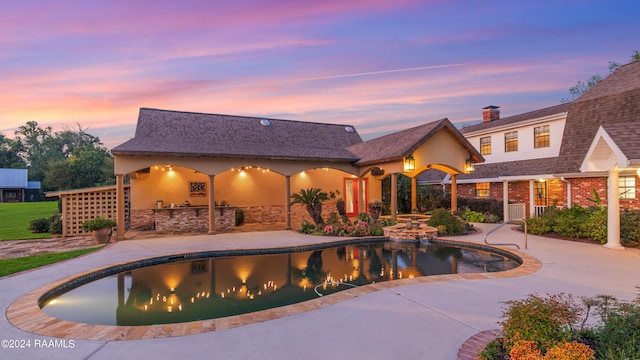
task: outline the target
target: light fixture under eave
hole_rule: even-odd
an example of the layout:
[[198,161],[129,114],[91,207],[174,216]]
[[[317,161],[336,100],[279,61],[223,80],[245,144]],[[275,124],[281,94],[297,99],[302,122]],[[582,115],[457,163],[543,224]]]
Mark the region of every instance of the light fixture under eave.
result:
[[415,160],[413,156],[411,155],[409,156],[404,158],[404,171],[407,172],[414,171],[415,169]]
[[470,158],[465,161],[465,172],[470,173],[476,170],[475,169],[474,163],[472,158]]

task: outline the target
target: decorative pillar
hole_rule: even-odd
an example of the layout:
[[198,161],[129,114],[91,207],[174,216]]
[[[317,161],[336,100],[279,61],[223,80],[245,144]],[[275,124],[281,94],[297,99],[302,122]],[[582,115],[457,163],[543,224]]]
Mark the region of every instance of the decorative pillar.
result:
[[509,184],[508,180],[504,180],[503,183],[503,221],[506,222],[510,220],[509,208],[508,189]]
[[417,209],[417,177],[412,177],[411,180],[411,211],[413,212],[414,209]]
[[286,225],[284,229],[289,230],[291,229],[291,202],[290,197],[291,199],[290,188],[290,175],[286,175],[285,178],[285,196],[286,194],[285,201],[285,221]]
[[216,227],[215,223],[216,219],[215,208],[214,182],[214,175],[208,175],[209,184],[208,189],[209,187],[208,198],[208,223],[209,227],[208,234],[215,234],[215,227]]
[[607,230],[607,243],[603,246],[613,249],[625,249],[621,246],[620,237],[620,220],[619,197],[619,174],[616,166],[608,172],[608,195],[607,193],[608,203]]
[[535,180],[529,180],[529,211],[530,217],[537,216],[536,212],[535,211],[535,199],[534,186]]
[[364,189],[364,181],[362,177],[359,177],[358,180],[358,195],[357,193],[358,199],[358,213],[362,213],[366,212],[367,207],[365,203],[365,199],[364,192],[367,189]]
[[397,173],[393,173],[392,175],[391,173],[391,216],[394,221],[397,219],[397,190],[398,192],[397,183]]
[[457,210],[457,175],[452,173],[451,178],[451,212],[452,214],[456,212]]
[[116,239],[119,240],[124,239],[125,225],[125,205],[124,182],[124,174],[117,174],[116,177]]

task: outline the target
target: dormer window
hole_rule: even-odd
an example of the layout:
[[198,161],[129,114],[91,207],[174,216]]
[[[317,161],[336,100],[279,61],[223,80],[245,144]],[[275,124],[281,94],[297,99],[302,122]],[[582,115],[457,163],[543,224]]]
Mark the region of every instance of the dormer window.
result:
[[549,125],[545,125],[543,126],[535,127],[534,130],[534,147],[536,148],[549,147],[550,145],[550,132]]

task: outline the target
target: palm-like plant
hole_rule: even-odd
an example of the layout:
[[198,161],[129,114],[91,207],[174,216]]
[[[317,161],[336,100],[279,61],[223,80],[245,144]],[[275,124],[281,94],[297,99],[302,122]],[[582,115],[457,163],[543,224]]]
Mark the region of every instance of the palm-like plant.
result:
[[305,205],[307,211],[317,226],[324,223],[321,215],[322,211],[322,201],[328,200],[328,195],[326,192],[322,192],[320,188],[311,188],[307,189],[302,189],[297,193],[291,195],[291,204],[301,204]]

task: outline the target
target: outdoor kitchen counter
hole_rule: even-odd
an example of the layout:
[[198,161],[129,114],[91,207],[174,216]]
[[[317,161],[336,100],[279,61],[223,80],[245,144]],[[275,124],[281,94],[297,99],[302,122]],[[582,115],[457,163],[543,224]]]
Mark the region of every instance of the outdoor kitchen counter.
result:
[[[209,210],[208,206],[191,206],[187,207],[171,207],[154,209],[154,223],[156,231],[162,233],[204,232],[205,234],[209,230],[208,226]],[[232,231],[235,227],[235,211],[236,207],[228,206],[219,206],[215,208],[215,232],[222,232]]]

